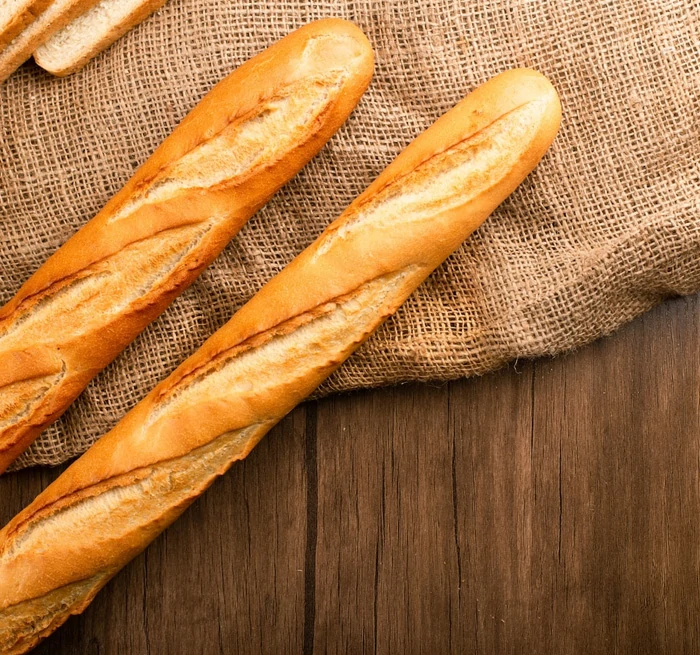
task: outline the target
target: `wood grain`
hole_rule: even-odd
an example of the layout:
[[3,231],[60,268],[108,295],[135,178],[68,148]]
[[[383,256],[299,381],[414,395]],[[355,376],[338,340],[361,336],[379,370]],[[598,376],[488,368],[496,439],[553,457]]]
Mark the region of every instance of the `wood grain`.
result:
[[[518,364],[483,378],[440,385],[415,385],[350,394],[303,405],[286,418],[242,464],[236,466],[145,552],[116,577],[82,616],[74,618],[35,651],[44,654],[204,653],[626,653],[700,653],[700,300],[697,296],[668,302],[616,334],[566,357]],[[0,521],[4,523],[60,472],[36,469],[0,477]]]

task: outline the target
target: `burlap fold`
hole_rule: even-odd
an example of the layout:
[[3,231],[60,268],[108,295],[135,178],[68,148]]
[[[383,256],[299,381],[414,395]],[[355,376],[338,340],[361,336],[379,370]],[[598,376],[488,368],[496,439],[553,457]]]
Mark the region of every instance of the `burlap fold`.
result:
[[377,53],[375,79],[350,120],[311,164],[264,208],[194,285],[113,364],[96,379],[61,419],[45,433],[18,464],[58,463],[86,449],[308,243],[423,129],[478,84],[508,67],[532,66],[548,76],[563,96],[564,122],[553,148],[535,172],[490,219],[322,389],[321,393],[414,380],[441,380],[483,373],[512,359],[558,353],[608,333],[671,294],[688,294],[700,288],[700,102],[700,3],[683,0],[620,0],[616,2],[450,0],[262,3],[225,0],[173,0],[72,78],[54,79],[30,63],[0,87],[0,303],[9,300],[23,282],[60,244],[97,212],[212,85],[258,51],[309,20],[334,15],[352,19],[366,32]]

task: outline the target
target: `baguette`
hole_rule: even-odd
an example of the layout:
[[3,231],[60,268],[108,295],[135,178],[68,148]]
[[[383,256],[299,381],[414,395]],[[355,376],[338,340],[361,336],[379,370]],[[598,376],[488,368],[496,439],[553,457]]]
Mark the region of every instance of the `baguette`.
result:
[[102,0],[93,7],[56,33],[34,52],[34,60],[40,66],[55,76],[67,76],[83,68],[87,62],[164,4],[166,0]]
[[369,43],[358,28],[344,20],[328,19],[305,26],[247,62],[216,86],[182,122],[106,207],[47,260],[0,312],[0,472],[6,468],[50,422],[56,419],[94,377],[207,266],[248,219],[315,154],[346,119],[368,84],[372,73],[373,57]]
[[543,75],[527,69],[503,73],[476,90],[416,139],[333,224],[202,346],[0,532],[0,647],[11,653],[23,653],[72,615],[81,612],[105,583],[153,539],[235,461],[244,458],[268,430],[335,370],[480,223],[532,170],[552,142],[561,118],[557,94]]
[[14,36],[5,47],[0,47],[0,84],[4,81],[20,66],[30,58],[35,49],[55,33],[81,14],[96,4],[97,0],[53,0],[48,3],[42,1],[39,6],[41,10],[36,18],[31,12],[24,14],[14,26],[12,32]]

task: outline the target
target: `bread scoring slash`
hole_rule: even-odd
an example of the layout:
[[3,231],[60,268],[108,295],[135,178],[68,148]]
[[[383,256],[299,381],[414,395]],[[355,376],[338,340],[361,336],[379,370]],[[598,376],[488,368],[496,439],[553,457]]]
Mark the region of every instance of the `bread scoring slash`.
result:
[[247,62],[210,91],[107,205],[43,264],[0,311],[0,473],[83,391],[88,382],[209,265],[246,221],[315,155],[349,115],[369,83],[373,66],[373,52],[362,32],[348,21],[327,19],[304,26]]
[[416,139],[326,231],[233,316],[230,320],[0,532],[0,650],[22,654],[63,623],[70,614],[81,613],[104,584],[184,511],[216,478],[249,453],[267,431],[349,357],[413,291],[528,175],[553,141],[560,122],[560,102],[554,89],[542,75],[528,69],[505,72],[476,90]]

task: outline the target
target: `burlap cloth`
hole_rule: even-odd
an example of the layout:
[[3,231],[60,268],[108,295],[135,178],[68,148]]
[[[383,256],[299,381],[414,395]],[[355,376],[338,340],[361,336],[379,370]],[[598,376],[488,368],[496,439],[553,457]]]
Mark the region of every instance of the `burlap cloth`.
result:
[[550,78],[563,97],[564,121],[554,146],[536,171],[490,219],[322,389],[321,393],[414,380],[443,380],[483,373],[513,359],[559,353],[608,333],[669,295],[694,293],[700,286],[700,3],[688,0],[625,0],[602,2],[513,0],[302,2],[246,2],[227,0],[173,0],[73,77],[55,80],[30,63],[0,88],[1,303],[9,300],[21,284],[55,249],[99,210],[214,83],[257,52],[309,20],[332,15],[350,18],[366,32],[376,52],[375,80],[349,121],[307,168],[256,215],[208,271],[112,365],[95,380],[57,424],[48,429],[18,464],[58,463],[86,449],[221,324],[268,279],[304,248],[411,140],[476,85],[509,67],[535,67]]

